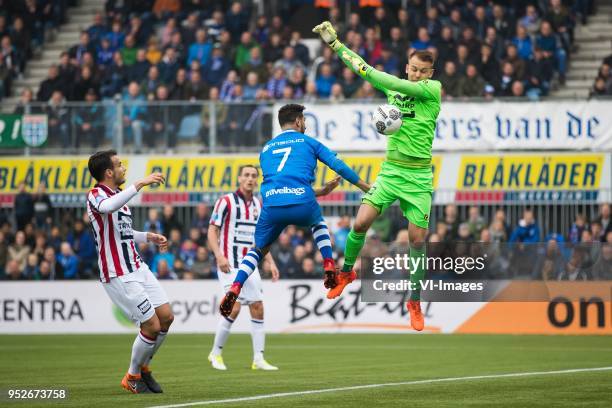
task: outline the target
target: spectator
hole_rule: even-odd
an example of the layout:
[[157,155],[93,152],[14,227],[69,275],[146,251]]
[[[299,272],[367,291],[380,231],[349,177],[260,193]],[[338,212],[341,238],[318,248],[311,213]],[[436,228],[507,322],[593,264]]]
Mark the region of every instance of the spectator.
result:
[[467,224],[471,234],[474,240],[476,240],[481,236],[481,232],[486,228],[486,223],[483,217],[481,216],[479,206],[470,206],[469,210],[469,214]]
[[38,273],[34,278],[34,280],[42,280],[40,281],[48,280],[52,280],[53,278],[51,274],[51,267],[49,262],[45,260],[44,260],[40,262],[38,269]]
[[96,245],[90,230],[85,229],[85,224],[80,220],[76,220],[74,224],[74,231],[68,234],[67,241],[71,246],[78,259],[78,267],[79,271],[82,276],[90,277],[94,276],[94,271],[97,266],[97,255]]
[[191,62],[195,60],[199,61],[201,65],[206,65],[208,62],[212,53],[212,43],[207,40],[207,35],[205,29],[199,29],[196,33],[196,41],[190,45],[188,54],[187,65],[191,64]]
[[[48,74],[47,78],[41,83],[37,95],[37,100],[41,102],[48,102],[54,92],[62,89],[67,90],[62,86],[63,84],[61,78],[59,78],[59,73],[58,68],[55,64],[49,67]],[[74,78],[71,79],[74,80]]]
[[193,227],[189,229],[189,231],[188,238],[197,246],[206,246],[206,236],[203,236],[199,229],[197,227]]
[[240,37],[241,33],[248,31],[249,13],[243,9],[242,3],[236,1],[232,3],[232,4],[230,9],[227,14],[227,22],[226,27],[233,39],[237,42]]
[[129,135],[133,138],[134,148],[136,153],[140,152],[142,148],[143,138],[143,134],[145,126],[146,112],[147,112],[144,98],[140,93],[140,89],[139,85],[136,81],[132,81],[128,86],[127,93],[124,94],[123,99],[124,103],[123,114],[123,125]]
[[93,56],[95,53],[95,48],[91,44],[89,35],[87,31],[82,31],[79,38],[79,44],[76,45],[70,48],[68,52],[71,60],[73,64],[77,66],[81,65],[83,61],[83,57],[85,53],[91,53]]
[[281,66],[275,66],[272,77],[268,82],[266,87],[269,94],[271,98],[280,99],[282,95],[283,90],[287,83],[287,80],[285,76],[285,69]]
[[164,230],[161,222],[159,219],[159,213],[157,208],[152,207],[148,209],[147,218],[144,224],[143,229],[144,232],[149,232],[161,234],[164,234]]
[[96,63],[101,66],[105,68],[111,65],[113,61],[113,55],[114,51],[111,47],[110,42],[107,38],[103,38],[100,43],[97,49],[96,54]]
[[465,45],[472,60],[476,59],[480,50],[481,42],[474,36],[474,32],[472,28],[468,26],[463,29],[461,37],[459,43]]
[[302,41],[301,33],[298,31],[293,31],[291,34],[291,38],[289,44],[294,50],[296,56],[299,61],[305,66],[309,65],[310,61],[309,51],[308,48]]
[[[13,261],[17,262],[17,266],[20,272],[25,269],[26,263],[27,258],[31,251],[30,247],[26,245],[26,234],[22,231],[18,231],[15,235],[15,242],[8,247],[8,253],[7,262],[9,263]],[[8,272],[8,266],[7,268],[7,274]]]
[[244,82],[246,80],[249,73],[254,72],[257,76],[259,84],[267,81],[268,77],[268,70],[266,66],[262,57],[262,52],[259,47],[255,47],[250,50],[249,59],[241,68],[240,71],[241,80]]
[[174,211],[174,207],[168,204],[163,207],[162,220],[163,230],[165,234],[174,229],[178,230],[179,234],[179,238],[183,230],[183,225],[179,222],[177,217]]
[[72,90],[71,99],[77,101],[84,101],[86,93],[91,89],[97,94],[99,92],[100,84],[93,75],[92,70],[89,66],[83,66],[81,69],[80,74]]
[[85,100],[87,104],[81,107],[77,108],[74,117],[74,122],[76,126],[77,135],[76,146],[79,147],[84,141],[87,146],[97,148],[104,135],[104,115],[103,108],[97,101],[97,96],[96,92],[93,88],[89,88],[85,95]]
[[448,232],[448,236],[450,240],[455,240],[458,235],[458,228],[460,222],[458,216],[457,207],[452,204],[447,204],[444,209],[444,222],[446,223]]
[[442,84],[444,94],[450,99],[454,97],[458,97],[460,95],[462,82],[462,77],[456,71],[456,67],[454,61],[448,61],[445,63],[444,72],[440,75],[439,79]]
[[474,13],[474,18],[472,22],[471,27],[475,35],[478,39],[482,41],[486,37],[486,33],[487,29],[491,24],[488,17],[487,18],[487,13],[485,7],[480,5],[475,8]]
[[282,58],[283,54],[284,47],[282,46],[281,37],[279,33],[275,33],[270,35],[269,41],[266,44],[263,49],[263,55],[265,63],[274,63]]
[[294,69],[298,67],[304,69],[304,66],[300,60],[296,58],[294,47],[288,46],[283,49],[283,57],[274,63],[274,70],[278,67],[282,67],[286,73],[290,73]]
[[600,237],[595,237],[596,239],[598,238],[603,242],[611,242],[606,240],[606,236],[612,231],[612,220],[610,208],[610,204],[605,203],[600,206],[599,215],[597,218],[597,222],[601,224],[602,228],[602,232]]
[[592,89],[589,94],[589,97],[605,96],[610,95],[610,93],[607,88],[606,85],[606,81],[601,77],[597,77],[594,84]]
[[148,41],[146,53],[146,58],[148,62],[152,65],[157,65],[161,61],[162,55],[159,44],[159,40],[153,35]]
[[140,84],[140,94],[144,95],[147,100],[155,100],[155,93],[157,89],[162,83],[160,76],[158,67],[155,65],[151,65],[148,72],[147,76]]
[[165,84],[169,84],[173,81],[180,66],[180,62],[178,61],[175,49],[171,47],[167,47],[165,51],[163,57],[158,65],[160,73],[160,78],[161,82]]
[[157,262],[157,269],[156,273],[159,280],[174,280],[178,279],[178,278],[175,272],[171,270],[169,265],[174,265],[174,261],[170,264],[166,259],[159,259]]
[[509,241],[511,243],[536,243],[540,241],[540,230],[534,219],[534,215],[532,210],[527,209],[523,213],[523,217],[513,231]]
[[179,257],[184,263],[189,270],[193,264],[195,260],[196,256],[197,247],[194,242],[187,238],[181,245],[179,253]]
[[508,62],[513,65],[514,73],[516,79],[523,80],[525,76],[527,64],[526,61],[520,58],[517,47],[513,44],[508,44],[506,51],[506,57],[503,61],[503,63]]
[[465,75],[467,67],[467,65],[472,64],[476,64],[478,60],[471,55],[470,56],[468,47],[464,44],[459,44],[457,47],[457,57],[455,61],[456,71],[461,75]]
[[[120,52],[123,60],[126,66],[131,66],[135,64],[138,51],[135,40],[133,35],[127,35],[125,38],[125,45],[121,48]],[[143,56],[146,60],[146,54],[143,49]]]
[[208,279],[213,278],[212,269],[212,263],[209,254],[208,250],[203,246],[198,246],[196,253],[196,257],[190,270],[195,274],[196,278],[201,279]]
[[493,7],[493,21],[492,25],[501,38],[509,38],[512,34],[512,27],[514,27],[514,22],[511,16],[506,13],[503,6],[500,4],[495,4]]
[[351,221],[350,216],[346,215],[339,218],[337,225],[337,229],[334,233],[334,241],[337,249],[342,249],[346,246],[346,242],[351,226]]
[[34,203],[34,199],[32,195],[26,190],[26,185],[23,181],[18,184],[18,193],[14,199],[14,203],[16,222],[17,230],[23,230],[26,224],[30,223],[35,214]]
[[191,228],[196,228],[204,239],[206,239],[208,228],[210,220],[210,211],[208,206],[204,203],[199,203],[196,208],[195,215],[192,219],[191,224]]
[[425,50],[434,44],[431,43],[431,42],[429,34],[426,28],[425,27],[421,27],[418,31],[417,40],[414,41],[409,45],[416,50]]
[[193,101],[205,99],[209,92],[208,86],[202,81],[201,74],[199,71],[193,71],[191,75],[190,79],[185,88],[185,98],[190,101]]
[[21,270],[17,261],[13,260],[9,260],[6,265],[5,275],[1,278],[8,281],[14,281],[25,280],[27,279],[23,274]]
[[482,96],[484,91],[485,82],[479,74],[474,64],[468,64],[466,70],[466,76],[462,78],[459,82],[459,96],[475,97]]
[[242,65],[248,62],[251,48],[258,47],[258,44],[253,40],[250,32],[247,31],[242,33],[239,44],[236,50],[234,65],[237,69],[241,69]]
[[37,228],[42,229],[51,223],[51,214],[53,207],[51,200],[49,196],[46,192],[46,186],[44,182],[41,182],[38,186],[37,193],[31,198],[32,200],[34,221]]
[[384,46],[381,51],[381,56],[374,61],[374,65],[382,65],[384,72],[397,76],[401,76],[399,69],[399,61],[397,57],[390,52],[392,51]]
[[127,79],[129,75],[128,67],[124,64],[122,56],[120,52],[115,52],[113,56],[113,63],[105,70],[101,81],[100,92],[103,97],[113,97],[116,95],[120,95],[124,86],[127,85]]
[[540,27],[540,32],[536,39],[536,46],[542,50],[543,58],[545,60],[552,60],[556,62],[555,66],[559,73],[559,81],[563,84],[565,80],[567,58],[567,54],[564,48],[559,45],[557,38],[553,31],[552,25],[547,21],[543,21]]
[[553,77],[554,69],[550,60],[544,58],[542,50],[536,48],[533,55],[533,59],[528,62],[526,78],[527,82],[528,94],[535,92],[538,96],[543,95],[547,95],[550,88],[550,83]]
[[9,244],[7,236],[0,228],[0,275],[1,277],[4,273],[5,266],[7,262],[8,256],[8,250]]
[[511,92],[512,90],[511,96],[516,97],[522,97],[526,96],[525,93],[525,89],[523,83],[523,82],[517,80],[512,83],[512,85]]
[[533,49],[533,45],[531,39],[528,35],[526,28],[522,25],[518,23],[516,30],[516,36],[511,42],[517,47],[518,55],[521,59],[525,60],[529,60],[532,56]]
[[[212,18],[205,22],[206,31],[212,42],[218,41],[219,38],[223,32],[229,32],[233,38],[233,33],[230,31],[237,25],[243,25],[244,23],[245,14],[240,12],[237,14],[228,14],[227,24],[227,30],[223,12],[217,10],[212,13]],[[241,8],[241,4],[237,5]]]
[[512,96],[512,85],[515,81],[514,69],[513,65],[509,62],[504,62],[502,66],[502,72],[499,85],[496,89],[497,89],[497,96]]
[[530,37],[534,37],[538,33],[540,26],[541,20],[539,16],[536,8],[534,4],[529,4],[526,8],[526,13],[524,17],[520,20],[520,24],[526,29],[527,33]]
[[184,68],[180,68],[177,70],[176,77],[174,83],[170,85],[170,96],[169,94],[171,100],[187,100],[187,90],[188,86],[187,77],[187,73]]
[[26,114],[32,114],[41,113],[41,110],[39,106],[32,106],[33,100],[33,92],[31,88],[25,87],[22,92],[19,101],[14,110],[13,114],[21,115]]
[[238,84],[239,80],[236,70],[232,70],[227,73],[227,75],[220,88],[220,94],[219,96],[221,101],[228,102],[232,101],[234,98],[234,90]]
[[49,264],[50,273],[49,275],[51,280],[53,280],[61,278],[63,273],[62,267],[57,261],[55,248],[51,247],[46,248],[43,256],[43,260]]
[[462,18],[461,11],[457,8],[453,8],[450,13],[449,18],[448,25],[451,29],[453,34],[453,40],[458,41],[463,30],[465,26],[463,16]]
[[138,49],[136,55],[136,59],[135,63],[130,66],[129,70],[128,80],[134,81],[139,83],[147,76],[151,66],[149,62],[146,57],[146,51],[143,49]]
[[42,231],[38,230],[36,234],[34,248],[33,247],[32,253],[34,253],[42,259],[45,250],[47,246],[47,241],[46,234]]
[[168,251],[163,253],[157,253],[153,258],[152,264],[151,271],[159,277],[158,269],[162,261],[165,265],[167,267],[174,264],[175,256],[172,252]]
[[125,34],[121,30],[121,24],[117,21],[113,21],[111,27],[111,31],[106,34],[104,38],[105,38],[109,41],[111,50],[114,52],[116,52],[121,49],[124,45],[125,39]]
[[321,72],[316,81],[317,91],[317,95],[322,98],[326,98],[330,96],[332,87],[336,80],[335,76],[332,74],[331,67],[327,64],[323,64],[321,67]]
[[[441,31],[441,35],[439,39],[436,43],[436,47],[438,51],[438,62],[443,66],[445,66],[446,62],[454,60],[456,57],[456,44],[453,37],[452,30],[449,26],[444,26]],[[399,52],[394,51],[396,55],[401,55],[404,51],[403,49]]]
[[39,273],[38,268],[38,257],[35,253],[30,253],[27,258],[26,265],[24,270],[22,274],[25,279],[31,280],[35,278],[38,274]]
[[492,54],[497,61],[501,60],[505,50],[504,43],[503,39],[498,35],[494,27],[487,27],[487,34],[483,42],[491,47]]
[[74,254],[70,245],[68,242],[63,242],[61,245],[61,250],[57,257],[57,262],[61,267],[63,271],[63,279],[79,279],[78,270],[78,258]]
[[[227,75],[230,70],[230,64],[227,58],[223,54],[223,50],[220,44],[215,44],[213,49],[211,61],[204,69],[204,79],[209,85],[216,86],[220,86],[224,77]],[[253,48],[258,50],[258,48]]]
[[562,5],[561,0],[550,0],[550,6],[547,13],[544,17],[544,20],[550,22],[554,31],[558,33],[561,39],[563,48],[565,49],[569,49],[573,30],[573,25],[570,18],[569,13],[566,7]]
[[361,82],[356,76],[350,68],[346,67],[342,69],[342,77],[339,82],[342,87],[345,98],[350,98],[354,95],[361,85]]

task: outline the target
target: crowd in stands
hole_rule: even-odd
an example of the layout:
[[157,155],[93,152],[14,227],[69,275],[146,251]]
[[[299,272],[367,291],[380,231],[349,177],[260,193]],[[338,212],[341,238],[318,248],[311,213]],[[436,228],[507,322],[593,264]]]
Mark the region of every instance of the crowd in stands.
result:
[[[589,222],[584,215],[578,214],[570,229],[563,232],[542,232],[532,210],[526,209],[519,220],[510,222],[504,209],[498,209],[490,219],[484,219],[478,206],[469,207],[466,219],[460,219],[458,208],[450,203],[444,209],[444,215],[430,225],[428,255],[441,257],[476,256],[487,253],[489,262],[487,271],[491,277],[515,277],[518,270],[522,276],[538,279],[612,279],[612,217],[609,204],[601,204],[598,215]],[[52,204],[43,186],[34,194],[28,192],[23,184],[15,200],[15,211],[0,213],[0,280],[17,280],[99,279],[97,253],[87,214],[65,212],[62,217],[52,218]],[[168,251],[161,254],[153,244],[140,244],[137,251],[159,279],[211,279],[216,277],[217,269],[215,260],[207,245],[207,235],[211,209],[204,203],[198,205],[190,219],[179,219],[173,206],[167,205],[161,209],[149,207],[145,223],[134,227],[140,230],[165,234],[169,241]],[[280,236],[271,251],[283,278],[322,278],[322,259],[308,231],[290,225]],[[398,213],[389,210],[373,224],[361,255],[373,257],[408,253],[409,244],[406,220]],[[341,264],[346,241],[353,219],[347,215],[334,218],[329,223],[335,258]],[[269,278],[270,272],[264,263],[262,275]],[[436,276],[436,271],[432,269],[431,276]]]
[[[348,98],[371,99],[382,95],[347,69],[328,47],[321,47],[318,58],[312,59],[299,31],[292,31],[279,16],[255,15],[252,2],[216,2],[197,0],[119,2],[108,0],[104,12],[97,14],[91,26],[82,32],[79,43],[64,52],[41,85],[37,95],[24,91],[22,105],[34,99],[43,102],[56,100],[84,101],[121,95],[126,101],[181,100],[257,101],[278,99],[329,100],[336,101]],[[431,49],[437,56],[435,78],[442,80],[447,98],[461,97],[547,95],[555,77],[564,81],[577,17],[585,18],[593,1],[583,0],[566,5],[562,0],[519,2],[504,5],[489,1],[471,1],[439,0],[428,10],[423,0],[409,0],[407,9],[399,7],[399,2],[392,2],[384,7],[356,7],[345,22],[341,8],[332,6],[322,14],[336,26],[343,41],[375,67],[401,77],[408,57],[413,50]],[[126,126],[143,117],[144,110],[134,108],[122,115]],[[16,50],[9,37],[7,46]]]
[[590,96],[612,96],[612,54],[611,54],[602,60],[602,64],[599,69],[591,91]]
[[0,99],[11,94],[11,87],[14,80],[22,77],[28,61],[34,54],[38,52],[47,39],[56,31],[58,26],[66,21],[66,11],[69,6],[75,5],[76,0],[0,0]]

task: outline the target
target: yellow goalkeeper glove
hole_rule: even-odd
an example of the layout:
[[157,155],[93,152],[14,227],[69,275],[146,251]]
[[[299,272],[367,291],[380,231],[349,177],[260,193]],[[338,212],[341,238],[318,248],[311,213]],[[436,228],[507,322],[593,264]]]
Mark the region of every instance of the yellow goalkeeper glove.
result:
[[312,31],[320,35],[323,40],[336,52],[343,44],[337,39],[337,34],[334,28],[329,21],[324,21],[324,22],[314,27]]

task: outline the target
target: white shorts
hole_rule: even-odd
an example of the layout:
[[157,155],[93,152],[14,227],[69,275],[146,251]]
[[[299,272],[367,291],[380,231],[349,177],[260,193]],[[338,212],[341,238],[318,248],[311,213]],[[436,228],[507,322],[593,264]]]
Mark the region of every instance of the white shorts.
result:
[[[248,305],[252,303],[262,301],[263,299],[263,292],[260,275],[258,269],[255,270],[244,283],[240,294],[237,300],[239,302],[243,305]],[[218,279],[222,286],[224,295],[229,290],[237,275],[239,269],[233,269],[228,274],[221,271],[217,272]]]
[[167,295],[157,279],[150,270],[147,265],[143,263],[139,269],[133,273],[117,277],[111,278],[109,283],[103,283],[103,286],[111,300],[117,306],[132,320],[136,323],[143,323],[153,317],[156,308],[166,303],[169,303]]

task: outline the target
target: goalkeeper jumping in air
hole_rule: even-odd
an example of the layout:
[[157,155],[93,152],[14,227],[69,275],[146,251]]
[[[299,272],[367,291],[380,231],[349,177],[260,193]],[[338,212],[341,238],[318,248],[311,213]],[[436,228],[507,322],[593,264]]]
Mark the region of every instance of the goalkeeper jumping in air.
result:
[[[331,23],[326,21],[313,29],[338,55],[347,66],[386,95],[389,103],[399,108],[402,113],[403,121],[401,128],[388,138],[386,157],[374,184],[364,197],[346,243],[344,265],[337,277],[337,286],[329,290],[327,297],[332,299],[340,295],[345,287],[357,278],[353,267],[365,241],[366,233],[378,215],[397,200],[404,215],[409,221],[410,258],[421,258],[425,256],[425,240],[427,232],[433,191],[433,177],[431,161],[431,154],[436,122],[441,103],[441,83],[432,79],[434,58],[429,51],[417,51],[411,54],[406,69],[408,79],[404,80],[377,70],[367,64],[363,59],[340,42]],[[417,262],[418,267],[411,271],[410,279],[413,289],[407,307],[410,313],[411,325],[417,332],[424,329],[424,319],[420,305],[420,281],[425,277],[425,262]]]

